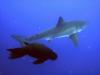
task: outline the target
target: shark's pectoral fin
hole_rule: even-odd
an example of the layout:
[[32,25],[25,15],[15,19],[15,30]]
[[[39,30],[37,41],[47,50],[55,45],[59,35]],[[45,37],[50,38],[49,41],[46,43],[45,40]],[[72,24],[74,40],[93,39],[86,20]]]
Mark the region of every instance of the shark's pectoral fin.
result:
[[69,36],[69,37],[73,42],[75,46],[78,46],[78,39],[77,34],[73,34]]

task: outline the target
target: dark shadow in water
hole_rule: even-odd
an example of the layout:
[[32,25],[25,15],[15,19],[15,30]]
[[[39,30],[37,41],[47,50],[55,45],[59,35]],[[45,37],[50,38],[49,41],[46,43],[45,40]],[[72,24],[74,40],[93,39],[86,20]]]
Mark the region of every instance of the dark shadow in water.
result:
[[26,43],[26,46],[20,48],[16,48],[8,49],[8,50],[10,53],[10,57],[8,58],[13,59],[20,58],[26,55],[28,55],[28,56],[36,58],[37,60],[32,63],[36,64],[41,64],[45,62],[45,61],[49,59],[54,60],[58,59],[57,58],[57,54],[55,52],[54,53],[52,49],[47,47],[48,46],[42,45],[44,44],[36,43],[30,44]]

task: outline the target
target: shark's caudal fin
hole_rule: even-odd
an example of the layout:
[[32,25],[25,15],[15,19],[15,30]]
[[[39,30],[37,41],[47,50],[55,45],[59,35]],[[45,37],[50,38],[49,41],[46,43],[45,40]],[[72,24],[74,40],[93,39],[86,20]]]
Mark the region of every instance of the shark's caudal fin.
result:
[[10,36],[15,39],[23,46],[24,46],[28,45],[28,41],[27,43],[26,40],[21,36],[15,35]]

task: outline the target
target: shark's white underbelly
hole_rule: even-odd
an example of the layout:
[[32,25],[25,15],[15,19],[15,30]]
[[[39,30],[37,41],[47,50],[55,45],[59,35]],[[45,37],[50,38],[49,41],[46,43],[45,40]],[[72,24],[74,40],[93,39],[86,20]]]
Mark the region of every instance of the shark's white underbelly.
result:
[[58,34],[56,35],[52,35],[44,38],[47,40],[49,40],[57,38],[69,37],[70,36],[66,34],[62,35]]
[[54,37],[57,38],[69,37],[69,35],[61,35],[63,36]]
[[73,27],[72,29],[68,29],[65,31],[63,31],[63,30],[55,34],[56,33],[53,33],[50,35],[46,37],[45,38],[45,39],[50,40],[55,38],[59,38],[68,37],[71,35],[81,31],[82,30],[75,30]]

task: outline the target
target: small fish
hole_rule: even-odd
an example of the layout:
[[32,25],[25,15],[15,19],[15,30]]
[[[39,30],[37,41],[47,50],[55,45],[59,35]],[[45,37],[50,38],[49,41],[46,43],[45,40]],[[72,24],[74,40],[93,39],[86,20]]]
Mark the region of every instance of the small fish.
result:
[[37,60],[32,63],[37,64],[41,64],[50,59],[51,60],[56,60],[57,59],[57,55],[54,51],[53,53],[53,50],[44,45],[45,44],[35,43],[29,44],[24,42],[25,45],[27,45],[20,48],[18,48],[8,49],[9,52],[10,50],[10,59],[14,59],[24,57],[22,56],[28,55],[28,56],[36,58]]

